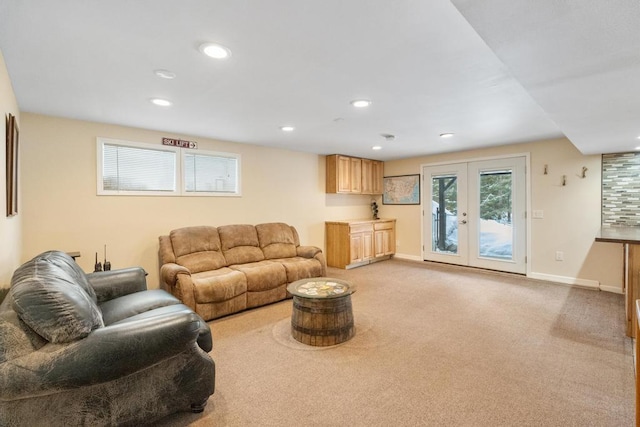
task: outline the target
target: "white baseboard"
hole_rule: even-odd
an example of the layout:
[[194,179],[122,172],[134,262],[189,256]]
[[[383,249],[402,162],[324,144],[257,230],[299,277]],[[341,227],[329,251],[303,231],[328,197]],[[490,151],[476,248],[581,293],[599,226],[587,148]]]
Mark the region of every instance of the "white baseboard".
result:
[[[562,276],[531,272],[526,276],[533,279],[556,283],[571,286],[595,290],[599,290],[613,293],[622,294],[624,293],[621,288],[613,286],[601,285],[599,281],[593,280]],[[394,258],[413,261],[425,261],[419,256],[397,253],[395,253]]]
[[620,289],[608,286],[601,286],[599,281],[562,276],[531,272],[526,276],[533,279],[534,279],[552,282],[589,289],[599,290],[618,293],[622,293]]
[[423,259],[419,256],[405,254],[397,253],[395,255],[394,253],[394,258],[402,259],[406,260],[417,261],[423,261]]

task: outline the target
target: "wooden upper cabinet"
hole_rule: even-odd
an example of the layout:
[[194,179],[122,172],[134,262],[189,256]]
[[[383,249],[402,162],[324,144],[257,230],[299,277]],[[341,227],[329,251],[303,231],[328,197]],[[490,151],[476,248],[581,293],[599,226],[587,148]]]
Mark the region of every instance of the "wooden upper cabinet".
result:
[[383,163],[384,162],[366,159],[362,159],[362,194],[380,195],[382,194],[383,178]]
[[383,162],[340,155],[331,155],[326,157],[326,193],[373,194],[382,194]]

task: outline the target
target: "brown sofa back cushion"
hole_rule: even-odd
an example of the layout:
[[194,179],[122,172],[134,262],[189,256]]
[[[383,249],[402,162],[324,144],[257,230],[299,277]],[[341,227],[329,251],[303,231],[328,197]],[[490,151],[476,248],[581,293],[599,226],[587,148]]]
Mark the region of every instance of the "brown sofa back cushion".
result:
[[290,258],[296,256],[296,238],[292,227],[283,223],[267,223],[256,225],[256,228],[261,248],[266,259]]
[[229,225],[217,227],[220,238],[222,251],[226,260],[229,265],[250,263],[265,260],[264,255],[260,247],[258,237],[255,226],[251,225],[240,224],[238,225]]
[[194,226],[174,230],[170,232],[170,238],[175,256],[176,263],[185,267],[193,273],[217,269],[228,265],[221,250],[221,241],[217,228],[209,226]]

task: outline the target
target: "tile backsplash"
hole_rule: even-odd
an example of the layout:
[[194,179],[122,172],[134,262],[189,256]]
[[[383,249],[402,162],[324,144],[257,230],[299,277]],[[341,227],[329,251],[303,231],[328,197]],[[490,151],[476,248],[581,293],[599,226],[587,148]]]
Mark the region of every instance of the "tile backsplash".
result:
[[640,153],[618,153],[616,154],[603,154],[602,159],[602,224],[616,226],[640,226]]

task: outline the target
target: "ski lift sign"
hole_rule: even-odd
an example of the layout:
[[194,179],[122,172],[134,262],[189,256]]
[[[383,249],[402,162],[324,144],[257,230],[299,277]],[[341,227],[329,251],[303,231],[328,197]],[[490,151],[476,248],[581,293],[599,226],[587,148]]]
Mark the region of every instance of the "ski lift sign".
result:
[[178,147],[182,148],[197,149],[197,142],[171,138],[164,138],[163,136],[162,140],[162,144],[165,145]]

